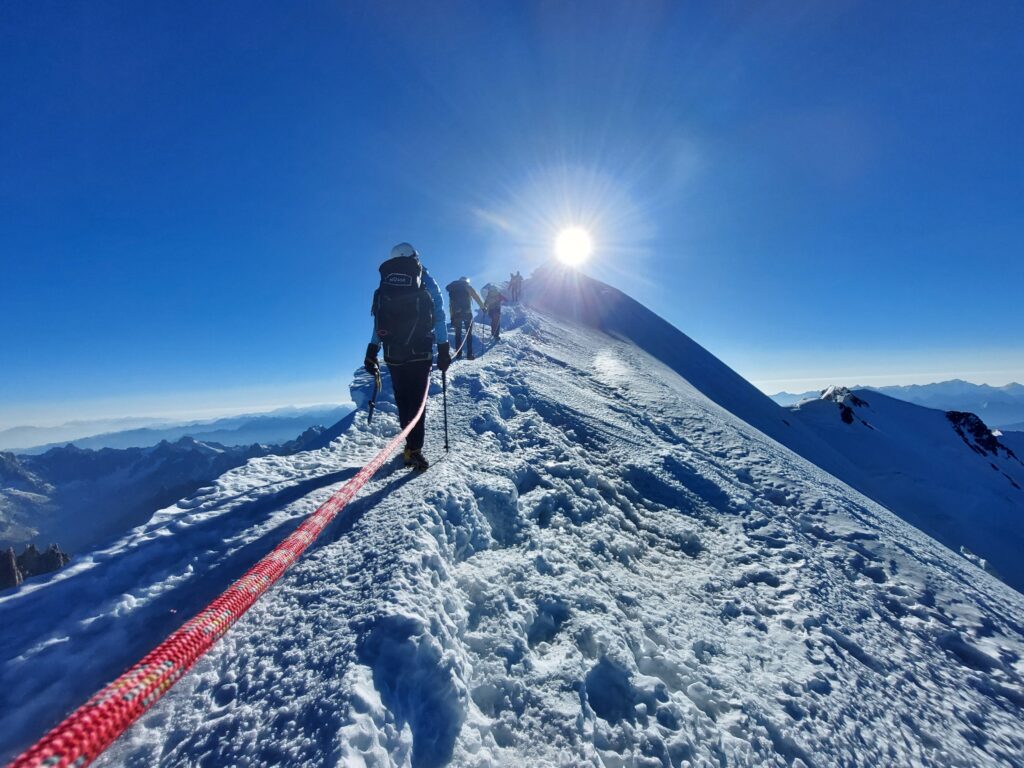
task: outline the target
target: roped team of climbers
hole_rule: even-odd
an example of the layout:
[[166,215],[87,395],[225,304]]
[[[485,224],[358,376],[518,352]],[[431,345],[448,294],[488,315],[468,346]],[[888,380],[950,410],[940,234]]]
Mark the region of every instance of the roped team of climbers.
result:
[[[414,419],[427,389],[437,347],[437,368],[446,373],[452,360],[451,356],[444,303],[438,284],[424,268],[414,247],[408,243],[400,243],[391,249],[390,258],[380,265],[380,286],[374,294],[371,311],[374,318],[373,330],[364,361],[365,370],[372,376],[379,376],[378,354],[383,344],[385,361],[389,370],[400,423],[403,429]],[[466,354],[469,361],[474,359],[472,332],[473,316],[471,300],[490,317],[492,339],[500,340],[500,313],[502,303],[509,301],[494,284],[487,284],[482,300],[466,277],[461,277],[446,286],[452,311],[452,322],[456,338],[457,358],[462,356],[462,329],[466,331]],[[426,409],[408,435],[403,455],[404,465],[422,472],[430,464],[423,455]],[[513,303],[521,297],[523,277],[517,272],[510,275],[509,290]]]
[[455,344],[458,351],[456,358],[462,358],[462,334],[464,326],[467,334],[466,343],[466,355],[469,360],[474,360],[472,331],[473,315],[471,301],[475,301],[482,311],[485,307],[484,302],[476,291],[471,285],[468,277],[462,276],[446,286],[451,308],[452,324],[455,335]]
[[496,341],[500,340],[500,321],[501,305],[508,300],[494,284],[489,283],[484,288],[484,306],[490,320],[490,329],[492,338]]

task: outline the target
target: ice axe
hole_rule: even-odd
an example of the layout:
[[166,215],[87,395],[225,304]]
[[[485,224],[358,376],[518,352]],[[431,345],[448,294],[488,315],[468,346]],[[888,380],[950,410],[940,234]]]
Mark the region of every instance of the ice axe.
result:
[[382,385],[379,367],[375,373],[375,380],[373,393],[368,405],[368,411],[367,424],[371,423],[375,409],[376,401]]

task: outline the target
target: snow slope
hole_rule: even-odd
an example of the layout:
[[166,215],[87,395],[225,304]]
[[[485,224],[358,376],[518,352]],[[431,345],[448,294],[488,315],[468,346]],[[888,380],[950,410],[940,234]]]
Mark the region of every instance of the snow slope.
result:
[[[921,406],[945,411],[954,410],[975,413],[990,426],[1011,430],[1021,428],[1020,424],[1012,425],[1024,418],[1024,385],[1013,383],[997,387],[954,379],[930,384],[874,387],[868,386],[852,386],[853,391],[863,389],[881,393],[889,397]],[[782,392],[770,396],[777,404],[788,407],[805,400],[817,400],[821,394],[820,389],[797,394]]]
[[[452,453],[442,458],[438,396],[432,399],[427,451],[437,462],[421,477],[393,466],[377,477],[330,531],[171,692],[101,759],[99,765],[473,765],[1019,765],[1024,753],[1024,598],[722,407],[724,403],[778,432],[787,428],[700,347],[663,351],[667,365],[625,338],[644,334],[642,312],[628,321],[585,314],[567,298],[553,315],[555,286],[532,284],[526,290],[540,308],[506,310],[511,329],[477,361],[457,363],[448,376]],[[331,445],[291,456],[254,459],[195,496],[169,508],[117,545],[1,599],[0,680],[0,754],[11,755],[180,622],[324,499],[396,429],[392,406],[386,402],[370,427],[361,414],[348,417]],[[361,403],[368,382],[360,375],[352,398]]]
[[[850,473],[836,467],[835,474],[957,552],[962,547],[987,561],[994,571],[1010,585],[1024,592],[1024,461],[1003,437],[993,437],[983,423],[970,413],[955,418],[944,412],[911,404],[868,390],[829,389],[821,398],[792,407],[790,417],[820,434],[831,445],[838,448],[859,471]],[[824,459],[820,464],[833,469]]]

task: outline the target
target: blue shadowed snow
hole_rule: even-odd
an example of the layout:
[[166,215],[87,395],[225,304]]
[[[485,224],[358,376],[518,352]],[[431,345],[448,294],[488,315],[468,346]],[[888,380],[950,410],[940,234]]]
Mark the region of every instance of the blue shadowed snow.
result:
[[962,547],[989,562],[987,566],[1017,590],[1024,590],[1024,456],[1012,448],[1013,439],[994,437],[980,420],[968,414],[965,424],[954,423],[945,412],[907,403],[870,390],[828,391],[825,397],[803,403],[791,410],[788,418],[817,432],[856,466],[857,472],[846,476],[840,468],[834,473],[955,551]]

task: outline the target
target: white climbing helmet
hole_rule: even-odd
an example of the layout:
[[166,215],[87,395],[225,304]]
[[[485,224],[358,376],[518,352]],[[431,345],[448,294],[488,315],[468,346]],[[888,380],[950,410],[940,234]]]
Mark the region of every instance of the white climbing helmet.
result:
[[406,242],[403,242],[396,245],[391,249],[390,258],[407,257],[418,257],[419,255],[415,248],[410,244]]

